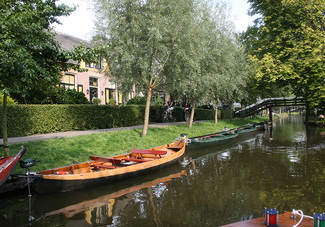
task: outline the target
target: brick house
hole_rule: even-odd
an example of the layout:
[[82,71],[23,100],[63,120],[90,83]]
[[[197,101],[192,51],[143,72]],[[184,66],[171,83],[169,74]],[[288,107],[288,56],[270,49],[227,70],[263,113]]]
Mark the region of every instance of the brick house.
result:
[[[118,91],[118,87],[115,82],[110,82],[108,77],[102,71],[106,64],[102,61],[98,64],[83,62],[80,63],[80,68],[86,68],[89,70],[86,72],[79,72],[72,70],[67,71],[69,72],[63,72],[63,77],[60,86],[66,88],[75,89],[84,93],[90,102],[94,97],[101,99],[101,104],[107,104],[111,98],[112,99],[116,100],[118,104],[122,104],[122,93]],[[60,43],[61,47],[67,50],[72,50],[82,42],[87,46],[91,48],[91,44],[87,41],[66,34],[58,33],[56,35],[56,40]],[[79,64],[77,62],[69,59],[69,63]],[[134,91],[129,95],[131,96],[127,98],[133,98]]]

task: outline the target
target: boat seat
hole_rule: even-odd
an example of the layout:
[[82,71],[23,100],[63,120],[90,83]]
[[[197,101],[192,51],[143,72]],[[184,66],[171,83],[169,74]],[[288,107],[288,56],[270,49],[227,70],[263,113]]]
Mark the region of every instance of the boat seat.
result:
[[155,160],[156,159],[158,155],[161,159],[161,155],[166,155],[167,153],[167,151],[161,150],[149,150],[135,149],[131,149],[131,153],[136,155],[136,159],[137,158],[140,156],[142,158],[143,158],[142,154],[148,154],[153,155],[155,156]]
[[182,141],[184,140],[180,140],[177,144],[170,145],[169,143],[167,146],[167,148],[172,149],[179,149],[183,148]]
[[[117,168],[117,164],[118,166],[122,161],[122,159],[107,157],[94,156],[90,155],[89,157],[90,159],[95,161],[96,162],[109,162],[113,164],[112,166],[113,168]],[[104,165],[102,165],[94,164],[99,167],[102,166],[101,168],[109,168],[111,167]]]

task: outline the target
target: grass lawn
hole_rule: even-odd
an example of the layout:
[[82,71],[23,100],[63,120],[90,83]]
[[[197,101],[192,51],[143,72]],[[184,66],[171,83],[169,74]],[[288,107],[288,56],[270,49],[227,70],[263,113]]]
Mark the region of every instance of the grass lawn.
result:
[[[226,125],[229,129],[239,127],[248,123],[257,123],[265,121],[269,118],[265,117],[258,117],[251,119],[235,119],[231,122],[228,120],[219,120],[217,125],[210,121],[195,123],[191,129],[186,125],[176,125],[158,128],[149,128],[148,131],[147,136],[141,138],[142,129],[126,130],[110,132],[97,133],[89,135],[85,135],[68,138],[60,138],[26,143],[22,144],[14,144],[10,146],[10,154],[18,152],[20,146],[25,145],[28,150],[22,159],[32,158],[41,160],[37,165],[31,168],[32,171],[37,171],[71,164],[75,162],[83,162],[89,160],[89,155],[106,156],[106,157],[125,153],[131,149],[147,149],[173,142],[176,137],[183,133],[187,134],[189,137],[193,137],[212,133],[223,130]],[[17,167],[14,173],[24,172],[24,170]]]

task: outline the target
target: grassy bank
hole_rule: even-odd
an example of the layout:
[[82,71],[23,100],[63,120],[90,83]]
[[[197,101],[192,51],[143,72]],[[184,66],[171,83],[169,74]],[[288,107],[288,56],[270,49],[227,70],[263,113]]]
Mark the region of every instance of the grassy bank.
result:
[[[210,121],[195,123],[192,128],[188,128],[188,125],[176,125],[158,128],[149,128],[148,133],[146,137],[140,137],[143,129],[126,130],[111,132],[97,133],[89,135],[85,135],[68,138],[60,138],[27,143],[23,144],[14,144],[10,146],[11,153],[16,153],[21,145],[25,145],[27,147],[27,151],[23,159],[30,158],[40,159],[41,161],[36,166],[32,167],[32,171],[36,171],[71,164],[74,162],[81,162],[89,160],[89,155],[110,156],[124,153],[132,148],[142,149],[146,149],[173,142],[176,137],[183,133],[187,134],[189,137],[193,137],[216,132],[221,131],[226,127],[231,128],[236,128],[248,123],[259,123],[267,120],[268,119],[259,117],[252,119],[235,119],[231,122],[228,120],[220,120],[217,125]],[[23,170],[17,167],[16,172],[22,172]]]

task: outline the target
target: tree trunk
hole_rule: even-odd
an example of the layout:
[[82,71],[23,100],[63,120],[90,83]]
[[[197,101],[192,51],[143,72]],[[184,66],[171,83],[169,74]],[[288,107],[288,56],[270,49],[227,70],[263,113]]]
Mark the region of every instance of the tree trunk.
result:
[[216,125],[218,122],[218,108],[216,104],[215,106],[215,118],[214,121]]
[[3,100],[3,117],[2,121],[3,125],[3,139],[4,153],[4,157],[10,156],[9,155],[9,146],[8,142],[7,125],[7,96],[8,96],[5,91],[4,93]]
[[147,93],[146,104],[145,111],[144,122],[142,134],[141,136],[146,136],[148,128],[149,120],[150,105],[152,92],[152,90],[149,86]]
[[310,109],[311,110],[310,107],[309,103],[307,101],[306,103],[306,110],[305,123],[308,123],[310,115],[310,111],[311,113]]
[[[233,119],[233,105],[232,104],[230,105],[230,122],[232,122],[232,119]],[[231,102],[232,103],[232,102]]]
[[195,108],[196,104],[194,100],[193,99],[191,106],[192,104],[191,116],[190,117],[189,128],[191,128],[193,124],[194,118]]

